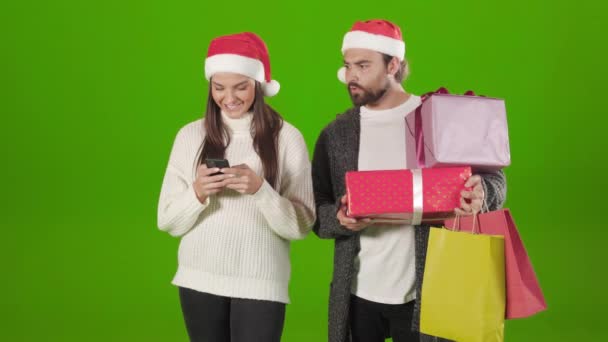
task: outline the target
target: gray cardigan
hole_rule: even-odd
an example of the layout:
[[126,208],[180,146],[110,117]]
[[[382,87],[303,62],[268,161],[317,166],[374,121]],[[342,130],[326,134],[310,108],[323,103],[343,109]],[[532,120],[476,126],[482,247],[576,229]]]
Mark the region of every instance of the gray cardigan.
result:
[[[332,281],[330,285],[328,342],[347,342],[351,340],[348,318],[352,281],[355,274],[354,261],[360,249],[359,233],[351,231],[340,225],[336,217],[341,196],[345,194],[345,172],[358,169],[359,140],[360,136],[360,121],[359,108],[355,107],[340,115],[322,131],[316,143],[312,165],[312,174],[317,217],[313,230],[322,239],[333,239],[335,243],[333,273]],[[501,208],[505,200],[506,192],[506,181],[503,171],[491,173],[477,173],[482,177],[485,194],[485,204],[490,211]],[[417,293],[421,293],[423,275],[429,232],[429,225],[416,226],[415,240],[416,270],[416,283]],[[419,330],[420,301],[416,300],[412,325],[413,330]],[[439,339],[424,335],[420,341]]]

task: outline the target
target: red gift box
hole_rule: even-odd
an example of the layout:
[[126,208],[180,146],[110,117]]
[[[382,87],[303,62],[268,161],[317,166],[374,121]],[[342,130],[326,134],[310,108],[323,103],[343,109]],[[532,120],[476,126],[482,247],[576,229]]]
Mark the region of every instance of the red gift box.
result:
[[346,173],[345,178],[348,202],[347,215],[356,218],[372,218],[377,222],[382,222],[416,224],[440,221],[453,216],[455,208],[460,207],[461,191],[467,189],[464,185],[471,174],[471,167],[455,167],[451,168],[431,168],[408,170],[352,171]]

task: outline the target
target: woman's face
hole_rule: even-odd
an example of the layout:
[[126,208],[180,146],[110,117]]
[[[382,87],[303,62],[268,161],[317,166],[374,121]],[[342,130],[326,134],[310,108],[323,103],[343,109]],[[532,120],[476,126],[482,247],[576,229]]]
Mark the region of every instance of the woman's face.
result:
[[255,81],[249,77],[234,73],[215,73],[211,79],[211,90],[213,99],[225,114],[231,118],[240,118],[250,109],[255,99]]

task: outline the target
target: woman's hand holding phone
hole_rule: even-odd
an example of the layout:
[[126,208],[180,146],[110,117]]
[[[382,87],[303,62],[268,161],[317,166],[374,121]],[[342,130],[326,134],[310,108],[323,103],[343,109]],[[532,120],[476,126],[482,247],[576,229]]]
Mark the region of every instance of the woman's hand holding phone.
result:
[[197,175],[195,181],[193,182],[193,186],[198,199],[203,204],[209,196],[219,193],[226,185],[226,180],[235,177],[231,174],[222,174],[212,175],[219,172],[220,168],[208,168],[206,164],[201,164],[197,169]]

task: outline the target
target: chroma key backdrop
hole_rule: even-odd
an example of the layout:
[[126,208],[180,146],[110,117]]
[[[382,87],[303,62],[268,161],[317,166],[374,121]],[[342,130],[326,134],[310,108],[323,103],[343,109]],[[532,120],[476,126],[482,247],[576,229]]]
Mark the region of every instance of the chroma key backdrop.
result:
[[[268,102],[302,132],[311,151],[322,128],[351,105],[345,86],[335,76],[342,63],[341,39],[355,21],[382,17],[401,25],[412,75],[405,83],[406,90],[418,95],[444,86],[454,93],[469,91],[506,100],[510,133],[512,165],[506,169],[508,185],[507,207],[511,209],[547,299],[548,310],[533,317],[505,322],[506,341],[596,341],[605,335],[607,222],[606,95],[606,3],[598,1],[440,1],[436,0],[328,1],[61,1],[3,2],[0,16],[2,86],[0,103],[2,124],[1,211],[2,306],[0,324],[0,341],[187,341],[176,288],[170,282],[176,269],[178,240],[156,229],[156,208],[162,180],[173,140],[180,127],[203,116],[208,88],[202,69],[209,41],[216,36],[245,31],[257,32],[270,48],[273,77],[281,82],[282,91]],[[332,267],[333,242],[312,235],[291,245],[292,274],[283,341],[325,341],[327,333],[327,304]]]

